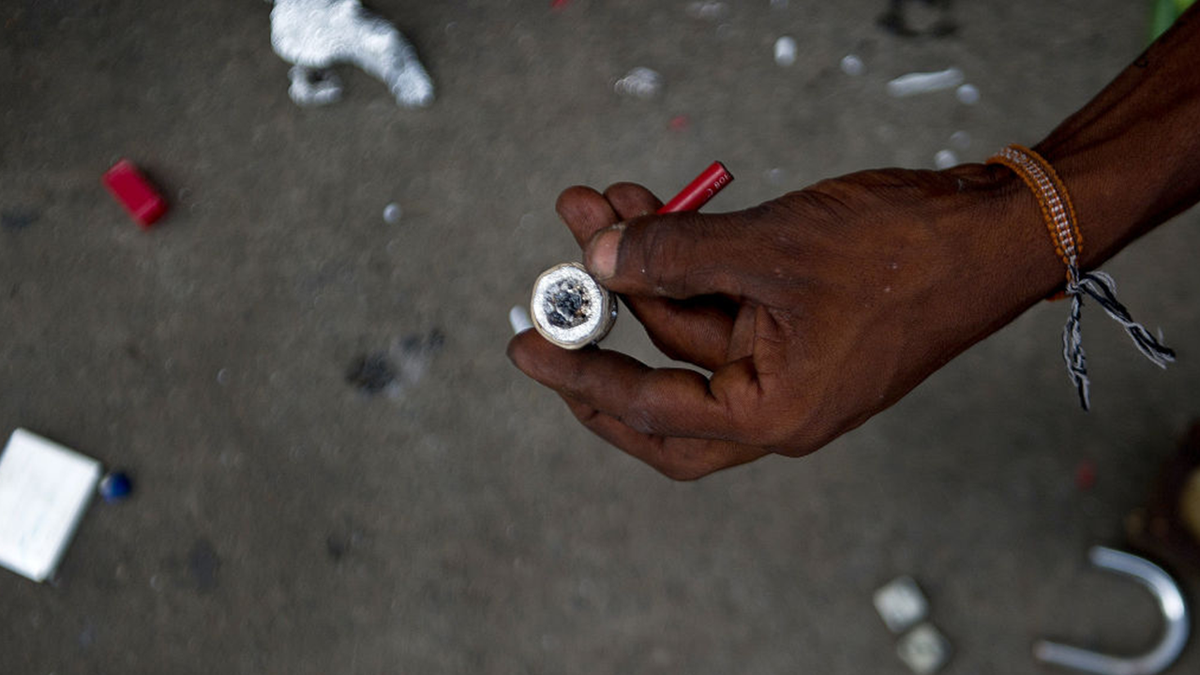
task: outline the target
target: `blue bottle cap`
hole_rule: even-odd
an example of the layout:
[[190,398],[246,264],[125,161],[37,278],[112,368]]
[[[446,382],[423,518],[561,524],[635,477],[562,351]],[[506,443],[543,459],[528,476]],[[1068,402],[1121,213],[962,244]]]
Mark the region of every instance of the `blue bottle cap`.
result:
[[114,471],[107,474],[100,482],[98,488],[100,496],[107,502],[112,503],[122,501],[128,497],[132,492],[132,482],[126,473]]

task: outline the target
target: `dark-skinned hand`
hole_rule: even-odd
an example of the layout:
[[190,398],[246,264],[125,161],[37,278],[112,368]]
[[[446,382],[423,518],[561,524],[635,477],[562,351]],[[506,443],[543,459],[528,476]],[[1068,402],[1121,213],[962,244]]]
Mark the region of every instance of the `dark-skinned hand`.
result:
[[561,194],[556,209],[583,249],[586,266],[605,286],[619,294],[657,347],[672,359],[693,363],[712,375],[681,368],[650,368],[625,354],[594,347],[568,352],[549,343],[533,330],[514,337],[508,353],[518,368],[562,397],[574,415],[597,435],[674,479],[692,479],[772,453],[797,456],[812,452],[886,408],[961,351],[999,328],[1062,282],[1063,272],[1035,211],[1015,217],[1010,203],[1025,190],[1007,170],[970,165],[943,172],[888,170],[859,173],[827,181],[747,210],[715,215],[692,213],[652,215],[662,203],[644,187],[624,182],[599,193],[586,187],[572,187]]
[[[661,203],[644,187],[618,183],[601,194],[587,188],[569,188],[560,197],[557,209],[584,251],[585,264],[604,285],[620,294],[655,344],[669,357],[695,364],[711,375],[676,368],[652,369],[623,354],[598,348],[566,352],[528,330],[512,339],[508,354],[522,371],[558,393],[581,422],[604,439],[676,479],[692,479],[772,453],[796,456],[810,453],[894,403],[935,370],[1063,284],[1065,273],[1031,192],[1008,169],[967,164],[941,172],[878,170],[831,179],[744,211],[713,215],[690,213],[651,216]],[[1080,267],[1090,270],[1137,238],[1200,200],[1200,44],[1200,5],[1195,5],[1087,105],[1067,119],[1034,149],[1053,165],[1071,195],[1083,235]]]

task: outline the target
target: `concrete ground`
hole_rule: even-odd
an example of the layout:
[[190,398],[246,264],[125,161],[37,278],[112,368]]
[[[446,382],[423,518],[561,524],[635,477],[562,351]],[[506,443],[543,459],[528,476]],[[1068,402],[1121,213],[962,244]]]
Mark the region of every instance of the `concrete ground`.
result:
[[[826,176],[879,165],[929,166],[958,130],[970,135],[958,157],[977,162],[1008,142],[1034,143],[1135,57],[1145,42],[1147,2],[1088,0],[955,3],[956,36],[901,38],[876,26],[886,0],[728,2],[720,18],[691,17],[687,2],[575,1],[554,12],[546,1],[374,2],[414,40],[438,86],[432,109],[399,110],[376,81],[345,67],[346,100],[325,109],[299,109],[287,98],[287,67],[269,48],[269,5],[251,1],[8,0],[0,12],[0,435],[21,425],[133,473],[139,490],[129,502],[91,508],[52,585],[0,572],[0,674],[95,673],[906,673],[870,601],[873,590],[898,574],[912,574],[931,596],[933,621],[955,645],[947,674],[1034,672],[1029,645],[1043,634],[1121,652],[1142,649],[1156,639],[1155,607],[1139,588],[1086,567],[1088,545],[1122,542],[1122,518],[1142,501],[1159,462],[1197,411],[1200,231],[1193,212],[1159,229],[1106,265],[1139,318],[1162,329],[1183,358],[1166,373],[1144,363],[1115,325],[1089,312],[1087,341],[1095,382],[1093,413],[1079,412],[1060,362],[1061,305],[1041,305],[946,367],[893,409],[806,460],[771,458],[691,484],[674,484],[588,435],[551,394],[521,377],[504,357],[509,306],[522,302],[538,271],[579,254],[552,209],[562,187],[633,179],[667,195],[714,158],[724,160],[739,179],[709,208],[740,209]],[[141,233],[102,189],[99,176],[120,156],[135,159],[166,189],[174,208],[158,230]],[[950,92],[892,100],[883,85],[898,74],[954,65],[981,91],[978,105],[961,105]],[[349,383],[346,374],[374,354],[388,358],[402,378],[374,396]],[[666,86],[650,101],[616,96],[612,82],[636,65],[658,69]],[[649,358],[646,341],[626,318],[612,344]],[[799,44],[794,67],[776,66],[771,45],[785,33]],[[866,64],[861,76],[844,75],[838,61],[853,52]],[[1094,489],[1075,486],[1080,462],[1095,463]],[[1200,670],[1200,649],[1191,648],[1173,673]],[[394,201],[404,213],[395,224],[380,215]]]

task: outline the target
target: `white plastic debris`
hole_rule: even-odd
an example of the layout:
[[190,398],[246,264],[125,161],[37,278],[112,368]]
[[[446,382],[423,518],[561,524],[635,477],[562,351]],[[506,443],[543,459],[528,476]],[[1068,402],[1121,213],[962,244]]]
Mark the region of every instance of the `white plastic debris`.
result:
[[11,436],[0,459],[0,565],[39,583],[49,578],[57,567],[94,492],[102,472],[98,462],[23,429],[17,429]]
[[797,56],[797,45],[795,39],[789,36],[781,36],[776,41],[774,45],[774,58],[777,65],[788,67],[795,64]]
[[849,54],[841,58],[840,67],[843,73],[850,76],[857,76],[862,74],[865,70],[863,61],[857,55]]
[[928,612],[928,602],[914,580],[907,576],[900,576],[876,591],[873,597],[874,604],[880,616],[889,629],[895,633],[901,633],[924,619]]
[[397,203],[393,202],[386,205],[383,211],[383,219],[390,224],[396,224],[401,220],[403,212],[401,206]]
[[275,0],[271,15],[271,41],[273,49],[280,57],[296,66],[288,73],[292,83],[288,94],[300,105],[321,105],[335,101],[341,96],[341,84],[326,71],[337,63],[352,63],[386,84],[399,105],[406,107],[424,107],[432,103],[434,98],[433,84],[410,43],[392,24],[362,6],[359,0]]
[[519,334],[534,327],[528,312],[526,309],[518,305],[511,308],[509,314],[510,325],[514,334]]
[[943,71],[910,73],[894,79],[887,83],[887,92],[894,97],[903,97],[955,88],[962,84],[964,80],[964,73],[959,68],[949,68]]
[[956,154],[952,150],[944,149],[937,152],[934,158],[935,165],[937,169],[942,170],[950,168],[959,164],[959,160]]
[[978,103],[980,99],[980,93],[977,87],[968,83],[958,87],[956,91],[956,96],[959,101],[965,105],[974,105]]
[[900,640],[897,645],[897,655],[916,675],[931,675],[941,669],[949,659],[951,650],[948,640],[931,624],[926,623],[918,626]]
[[723,18],[728,15],[729,9],[727,3],[716,1],[698,1],[687,4],[686,13],[693,18],[707,20],[718,20]]
[[658,94],[662,87],[662,79],[659,73],[649,68],[643,67],[635,67],[615,83],[614,89],[617,93],[645,99],[651,98]]

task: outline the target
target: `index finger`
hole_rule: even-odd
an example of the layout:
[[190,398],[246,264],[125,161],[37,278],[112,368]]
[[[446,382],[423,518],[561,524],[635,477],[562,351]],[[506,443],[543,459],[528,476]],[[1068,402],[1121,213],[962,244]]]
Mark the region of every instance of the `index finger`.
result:
[[573,186],[560,193],[555,208],[560,218],[566,225],[581,248],[585,247],[587,243],[597,232],[620,222],[620,216],[606,197],[594,189],[584,186]]

